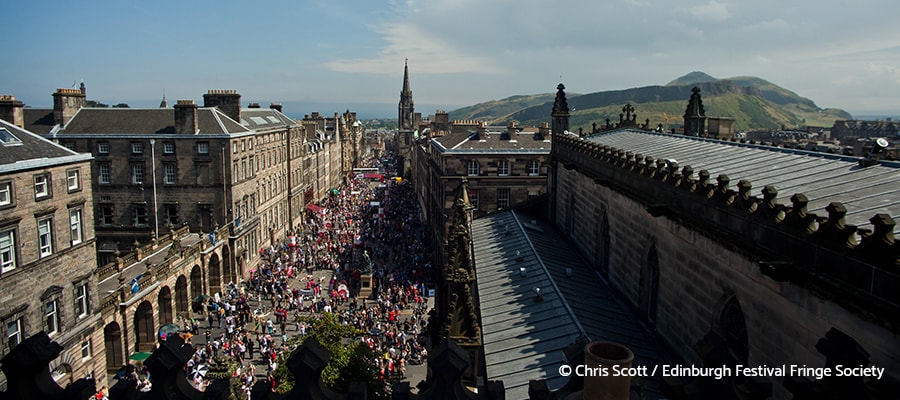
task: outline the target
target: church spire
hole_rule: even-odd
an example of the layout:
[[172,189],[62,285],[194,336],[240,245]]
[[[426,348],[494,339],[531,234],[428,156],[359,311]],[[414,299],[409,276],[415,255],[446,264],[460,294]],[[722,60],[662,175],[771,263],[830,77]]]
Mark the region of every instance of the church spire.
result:
[[408,59],[405,59],[404,66],[404,74],[402,90],[400,94],[399,111],[399,130],[410,130],[413,126],[414,104],[412,97],[412,93],[409,80]]
[[168,105],[165,93],[165,91],[163,91],[163,95],[162,100],[159,106],[159,108],[168,108]]

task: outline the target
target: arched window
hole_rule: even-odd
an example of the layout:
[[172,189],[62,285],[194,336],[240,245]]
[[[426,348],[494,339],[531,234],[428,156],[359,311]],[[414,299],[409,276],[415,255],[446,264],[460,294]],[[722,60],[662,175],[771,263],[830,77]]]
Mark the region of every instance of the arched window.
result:
[[658,299],[659,275],[659,264],[656,243],[651,245],[641,269],[641,275],[638,305],[641,313],[640,317],[653,326],[656,322],[657,317]]
[[724,341],[731,356],[737,363],[744,364],[748,364],[749,350],[748,339],[745,318],[736,296],[732,295],[725,303],[720,314],[717,328]]

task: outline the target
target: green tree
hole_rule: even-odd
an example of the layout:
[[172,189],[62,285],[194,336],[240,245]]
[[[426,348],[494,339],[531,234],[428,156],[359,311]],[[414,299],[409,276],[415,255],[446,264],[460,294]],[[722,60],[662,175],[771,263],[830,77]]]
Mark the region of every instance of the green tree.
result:
[[307,334],[303,336],[297,336],[288,340],[289,351],[280,354],[274,375],[278,383],[276,390],[280,393],[286,393],[293,388],[293,376],[287,368],[287,359],[292,351],[303,343],[307,338],[313,337],[324,347],[331,352],[329,363],[322,372],[322,381],[333,390],[340,393],[347,393],[350,382],[363,382],[367,384],[368,398],[373,399],[389,399],[390,395],[385,389],[385,385],[376,375],[375,354],[357,338],[363,333],[351,325],[342,325],[337,319],[336,314],[326,312],[323,316],[312,318],[307,317],[299,319],[307,324]]

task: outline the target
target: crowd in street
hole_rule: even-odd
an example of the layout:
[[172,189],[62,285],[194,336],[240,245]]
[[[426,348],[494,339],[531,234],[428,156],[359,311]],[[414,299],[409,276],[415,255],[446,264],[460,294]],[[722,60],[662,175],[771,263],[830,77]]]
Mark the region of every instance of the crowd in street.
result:
[[[185,331],[193,335],[191,341],[197,350],[185,367],[185,374],[197,389],[203,390],[208,383],[204,377],[211,359],[220,356],[228,357],[239,365],[235,378],[239,380],[246,399],[256,379],[266,379],[273,390],[277,385],[274,375],[279,355],[290,350],[287,344],[290,337],[306,334],[308,328],[303,319],[333,312],[340,323],[355,326],[361,333],[358,338],[374,352],[375,375],[384,380],[403,376],[409,363],[421,364],[427,355],[423,341],[428,304],[427,282],[431,267],[427,260],[428,249],[411,185],[399,179],[376,179],[360,174],[334,190],[320,202],[309,206],[302,223],[291,229],[285,239],[259,250],[262,260],[244,281],[228,283],[222,292],[213,294],[202,307],[202,312],[183,322]],[[138,372],[133,376],[143,388],[151,385],[149,375]]]

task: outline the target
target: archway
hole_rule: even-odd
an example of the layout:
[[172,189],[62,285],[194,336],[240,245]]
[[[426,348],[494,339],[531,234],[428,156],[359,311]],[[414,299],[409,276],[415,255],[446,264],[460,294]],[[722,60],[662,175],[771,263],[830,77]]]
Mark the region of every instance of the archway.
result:
[[232,283],[237,283],[234,271],[233,264],[231,260],[230,251],[229,246],[225,245],[222,250],[222,262],[223,266],[224,280],[225,284]]
[[136,351],[152,351],[155,346],[154,342],[155,330],[155,326],[153,318],[153,309],[150,301],[143,301],[137,308],[134,315],[134,320]]
[[111,322],[104,327],[104,340],[106,355],[106,364],[107,370],[116,370],[124,364],[124,352],[122,344],[121,328],[117,322]]
[[639,297],[638,301],[641,318],[651,325],[655,325],[657,317],[659,277],[659,264],[656,243],[652,243],[646,257],[641,270]]
[[176,314],[180,316],[187,317],[189,316],[189,305],[191,300],[189,296],[187,278],[183,275],[179,275],[176,281],[175,288],[175,304]]
[[170,324],[174,322],[172,304],[172,296],[171,289],[167,286],[163,286],[159,291],[158,296],[159,322],[160,325]]
[[209,289],[210,295],[221,291],[221,272],[219,256],[217,254],[213,253],[210,257],[208,264],[208,277]]
[[192,302],[197,296],[204,294],[203,285],[202,271],[200,266],[196,265],[192,267],[190,278],[190,294]]

